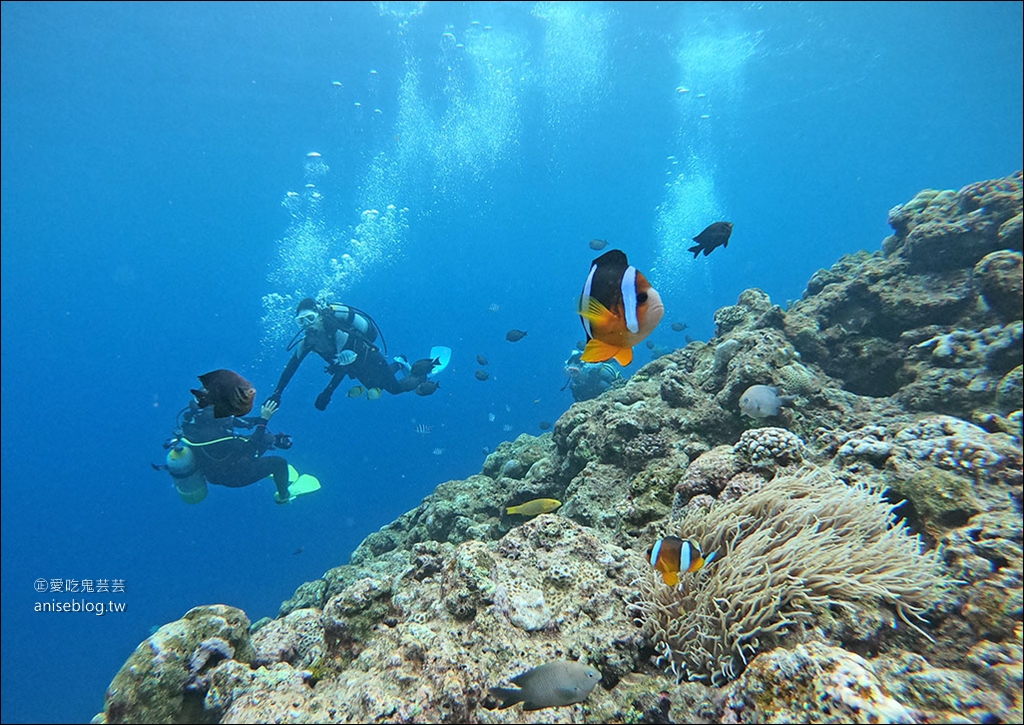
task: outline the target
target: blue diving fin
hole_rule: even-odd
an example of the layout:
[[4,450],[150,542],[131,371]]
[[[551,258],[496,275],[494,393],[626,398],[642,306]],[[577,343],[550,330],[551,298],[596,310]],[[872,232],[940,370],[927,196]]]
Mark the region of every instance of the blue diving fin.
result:
[[430,351],[430,359],[438,359],[439,363],[432,371],[428,377],[432,377],[437,375],[444,371],[449,364],[452,352],[451,348],[444,346],[433,346]]

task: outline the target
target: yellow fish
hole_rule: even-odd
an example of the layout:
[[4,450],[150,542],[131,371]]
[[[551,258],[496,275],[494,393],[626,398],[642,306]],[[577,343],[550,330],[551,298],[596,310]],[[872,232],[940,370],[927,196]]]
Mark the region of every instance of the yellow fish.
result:
[[507,508],[507,515],[516,515],[533,516],[538,514],[551,512],[559,508],[563,504],[556,499],[544,498],[531,500],[518,505]]

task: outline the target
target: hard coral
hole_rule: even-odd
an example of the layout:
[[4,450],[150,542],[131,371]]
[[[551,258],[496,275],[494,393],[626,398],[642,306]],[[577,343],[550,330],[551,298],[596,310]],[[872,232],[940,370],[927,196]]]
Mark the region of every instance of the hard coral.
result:
[[801,460],[804,446],[803,441],[797,436],[784,428],[772,427],[745,430],[734,447],[734,453],[748,460],[754,468],[773,468],[787,465]]
[[662,656],[661,661],[681,679],[704,680],[716,685],[734,679],[768,640],[826,606],[850,607],[854,601],[884,603],[894,607],[902,620],[919,631],[923,613],[945,582],[935,553],[922,554],[919,538],[910,535],[904,523],[896,521],[892,506],[879,493],[864,486],[849,486],[822,469],[807,468],[795,475],[776,478],[762,488],[731,502],[717,504],[706,512],[687,512],[680,521],[679,534],[702,545],[704,552],[718,551],[718,558],[700,573],[685,577],[676,588],[665,587],[652,573],[640,579],[633,608],[637,622]]

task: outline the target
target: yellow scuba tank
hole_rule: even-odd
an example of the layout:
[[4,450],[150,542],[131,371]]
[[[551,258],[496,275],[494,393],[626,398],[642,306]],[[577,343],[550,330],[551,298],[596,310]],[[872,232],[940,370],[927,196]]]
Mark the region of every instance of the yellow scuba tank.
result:
[[195,504],[204,500],[208,492],[207,482],[189,446],[179,443],[168,451],[166,458],[166,464],[169,472],[174,479],[177,490],[183,501],[189,504]]

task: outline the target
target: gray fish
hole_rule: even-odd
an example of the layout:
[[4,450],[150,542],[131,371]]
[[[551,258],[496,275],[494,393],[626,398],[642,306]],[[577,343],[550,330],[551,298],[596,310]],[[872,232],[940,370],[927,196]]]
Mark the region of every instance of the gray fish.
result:
[[713,250],[719,246],[726,247],[733,229],[733,224],[730,222],[720,221],[710,225],[699,234],[693,238],[698,244],[687,249],[694,254],[695,259],[702,250],[705,256],[709,255]]
[[546,421],[540,421],[539,426],[540,430],[548,430],[552,427],[552,423],[549,421],[544,420]]
[[477,361],[479,365],[484,366],[488,365],[488,361],[486,357],[478,354],[476,357]]
[[603,249],[607,246],[607,240],[597,239],[595,238],[590,241],[589,245],[592,250],[599,251]]
[[680,322],[676,322],[671,324],[671,329],[677,332],[681,332],[687,329],[688,325],[685,323]]
[[510,342],[517,342],[522,339],[527,335],[527,332],[516,329],[512,329],[507,332],[506,336],[506,340]]
[[527,671],[511,679],[520,689],[493,687],[488,690],[490,695],[502,701],[498,709],[505,709],[520,702],[524,703],[524,712],[550,707],[566,706],[585,701],[601,678],[600,672],[593,667],[579,662],[559,660],[547,663]]
[[481,369],[479,369],[475,372],[475,376],[477,380],[484,381],[489,378],[489,374],[485,371]]
[[791,407],[796,397],[779,395],[778,387],[762,385],[753,385],[742,394],[739,401],[740,413],[755,418],[762,418],[776,416],[783,407]]

